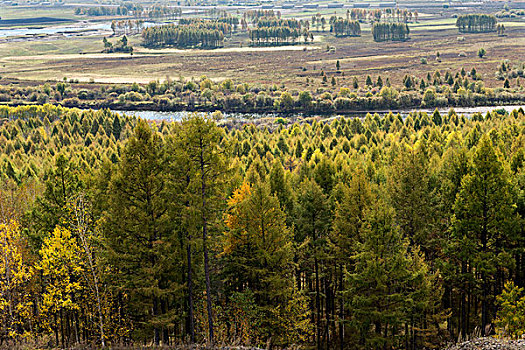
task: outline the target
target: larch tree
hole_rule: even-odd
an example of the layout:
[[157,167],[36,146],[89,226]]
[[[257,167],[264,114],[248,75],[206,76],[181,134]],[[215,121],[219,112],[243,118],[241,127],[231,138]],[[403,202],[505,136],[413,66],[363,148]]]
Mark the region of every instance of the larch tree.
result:
[[351,326],[357,330],[360,346],[365,349],[392,348],[404,347],[408,349],[421,347],[430,327],[428,319],[435,313],[439,306],[441,293],[436,274],[432,274],[417,247],[410,247],[409,243],[395,224],[393,210],[379,200],[366,213],[360,240],[352,257],[356,265],[348,271],[346,278],[345,298],[351,314]]
[[365,218],[365,214],[372,204],[374,199],[369,183],[361,169],[357,169],[350,181],[348,185],[340,185],[341,197],[336,203],[335,208],[333,225],[329,240],[331,255],[331,259],[338,268],[337,274],[338,294],[339,339],[340,347],[344,349],[345,335],[345,323],[347,316],[345,309],[343,296],[344,292],[344,277],[345,271],[351,270],[354,264],[351,258],[353,256],[355,248],[361,237],[362,226]]
[[202,243],[206,291],[206,303],[208,327],[208,339],[209,344],[214,344],[214,328],[212,304],[213,295],[210,272],[209,235],[217,231],[218,222],[227,178],[229,171],[228,159],[225,154],[228,148],[224,141],[223,130],[218,127],[213,119],[196,114],[182,120],[180,128],[175,129],[174,136],[176,138],[185,159],[188,173],[188,182],[186,188],[187,197],[190,202],[195,219],[194,226],[202,234]]
[[260,332],[264,340],[274,336],[276,344],[286,345],[296,341],[288,336],[304,338],[303,334],[308,334],[309,318],[305,297],[293,290],[293,248],[290,231],[287,226],[285,213],[281,209],[277,197],[271,194],[268,185],[258,184],[252,187],[245,182],[229,199],[229,209],[225,219],[227,230],[225,234],[222,255],[227,268],[225,272],[225,283],[229,291],[244,292],[254,292],[254,301],[262,316]]
[[435,246],[437,239],[433,225],[433,219],[435,216],[435,204],[433,200],[433,187],[431,179],[432,175],[429,168],[429,162],[424,145],[417,145],[411,149],[404,147],[402,148],[392,164],[390,175],[388,179],[388,191],[390,198],[391,204],[395,210],[395,218],[397,223],[405,236],[413,242],[421,247],[426,256],[430,257],[435,250]]
[[304,274],[314,276],[315,300],[315,305],[316,315],[315,319],[316,329],[316,340],[318,348],[321,349],[322,317],[321,274],[325,275],[323,269],[326,251],[325,247],[331,223],[331,213],[327,196],[323,193],[323,189],[319,186],[315,180],[306,179],[300,184],[297,196],[296,213],[295,217],[296,231],[297,235],[295,240],[301,243],[307,243],[305,256],[305,260],[302,264],[301,269]]
[[[79,303],[83,298],[84,286],[81,282],[81,278],[84,268],[82,261],[82,252],[77,238],[73,236],[70,230],[57,226],[51,234],[44,239],[39,254],[41,259],[36,269],[40,272],[45,285],[45,290],[42,294],[43,299],[41,309],[40,320],[44,326],[55,332],[55,342],[59,345],[59,333],[61,346],[66,347],[70,344],[69,333],[66,329],[69,325],[70,316],[79,310]],[[74,331],[78,343],[78,329]]]
[[59,154],[55,159],[54,166],[45,173],[44,178],[45,189],[41,197],[38,198],[34,209],[31,214],[34,227],[34,231],[32,238],[34,247],[37,251],[43,238],[59,224],[61,219],[65,219],[68,216],[66,207],[67,203],[85,186],[80,178],[79,169],[74,163],[63,154]]
[[173,264],[177,264],[180,255],[173,243],[173,228],[168,214],[169,192],[167,186],[167,171],[164,143],[160,135],[152,130],[145,121],[140,120],[127,143],[117,170],[110,183],[110,195],[105,222],[105,235],[107,257],[114,269],[117,292],[128,296],[130,300],[129,314],[136,325],[134,330],[137,337],[146,340],[153,339],[154,344],[168,344],[170,327],[174,316],[170,309],[178,289],[178,283],[173,274]]
[[[466,280],[470,280],[481,303],[481,331],[484,336],[494,315],[495,294],[501,291],[504,280],[509,277],[509,270],[512,266],[513,260],[511,250],[517,241],[518,217],[513,199],[511,183],[508,178],[508,174],[489,137],[485,134],[479,142],[473,154],[471,172],[463,178],[461,188],[456,198],[454,209],[452,244],[455,246],[463,267],[461,273]],[[464,333],[470,331],[463,326]]]

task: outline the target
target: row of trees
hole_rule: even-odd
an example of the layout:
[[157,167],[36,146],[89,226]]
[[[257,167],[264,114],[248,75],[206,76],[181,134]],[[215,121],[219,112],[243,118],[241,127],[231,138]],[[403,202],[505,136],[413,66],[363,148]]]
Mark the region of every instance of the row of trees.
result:
[[310,36],[308,32],[293,28],[287,27],[257,27],[259,28],[249,29],[249,36],[252,44],[257,45],[277,45],[293,43],[296,42],[304,33],[305,43]]
[[263,17],[265,18],[260,18],[257,23],[257,27],[259,28],[278,27],[288,27],[294,29],[300,30],[302,29],[302,25],[300,21],[293,19],[281,19],[273,17],[274,18],[269,18]]
[[142,37],[144,42],[144,46],[151,47],[155,47],[172,46],[185,48],[190,47],[216,48],[222,45],[225,33],[231,33],[231,27],[228,23],[213,21],[200,21],[187,24],[181,24],[177,25],[173,24],[164,25],[145,28],[142,32]]
[[466,15],[462,15],[457,18],[456,25],[461,33],[471,33],[492,32],[496,31],[497,19],[494,15],[480,14],[470,14]]
[[275,17],[257,17],[257,23],[255,28],[249,30],[249,35],[252,45],[278,45],[294,43],[302,36],[304,37],[305,44],[310,38],[313,42],[313,36],[308,30],[307,26],[303,26],[303,22],[293,19],[282,19]]
[[402,22],[406,23],[414,21],[418,22],[419,15],[417,11],[411,11],[407,9],[392,8],[378,9],[355,9],[347,10],[347,19],[363,21],[367,20],[371,22],[379,21],[390,22]]
[[334,33],[334,35],[338,37],[343,36],[361,36],[361,29],[360,25],[358,21],[351,21],[340,18],[334,17],[336,18],[331,18],[330,23],[331,27],[330,32]]
[[158,6],[144,7],[137,4],[127,4],[125,5],[114,6],[82,7],[78,7],[74,10],[75,15],[96,16],[132,16],[136,18],[148,18],[152,19],[163,18],[176,18],[182,16],[182,9],[178,7]]
[[312,345],[319,349],[348,348],[412,348],[438,347],[442,342],[471,334],[478,328],[485,335],[498,314],[498,327],[508,326],[509,310],[520,307],[504,286],[506,280],[525,285],[523,250],[525,115],[521,109],[508,114],[498,111],[466,118],[451,111],[447,114],[369,115],[362,119],[311,120],[292,124],[280,118],[262,125],[226,123],[224,128],[203,115],[194,115],[175,123],[150,123],[102,111],[79,111],[50,106],[0,107],[0,116],[6,120],[0,127],[0,223],[2,290],[1,342],[10,347],[21,341],[49,341],[62,348],[84,343],[107,346],[187,342],[230,343],[258,346]]
[[399,41],[408,40],[410,31],[407,24],[393,23],[374,23],[372,29],[372,33],[375,41],[379,42],[384,41]]
[[245,21],[249,20],[253,23],[257,23],[261,18],[266,17],[270,17],[281,18],[281,14],[280,11],[256,9],[257,10],[248,10],[243,12],[243,18]]
[[124,35],[136,34],[141,33],[144,27],[144,20],[123,20],[119,21],[113,20],[111,24],[111,28],[113,32],[113,35],[123,34]]

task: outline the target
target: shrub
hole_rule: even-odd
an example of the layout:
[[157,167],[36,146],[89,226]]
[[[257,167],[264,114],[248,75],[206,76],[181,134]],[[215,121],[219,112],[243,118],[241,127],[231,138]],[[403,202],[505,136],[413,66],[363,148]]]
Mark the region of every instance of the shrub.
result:
[[486,50],[484,48],[480,48],[478,51],[478,55],[481,59],[482,58],[486,55]]
[[497,298],[500,307],[495,322],[497,329],[498,336],[507,336],[516,339],[521,337],[525,332],[525,297],[523,294],[524,289],[516,286],[510,281],[505,284],[503,292]]

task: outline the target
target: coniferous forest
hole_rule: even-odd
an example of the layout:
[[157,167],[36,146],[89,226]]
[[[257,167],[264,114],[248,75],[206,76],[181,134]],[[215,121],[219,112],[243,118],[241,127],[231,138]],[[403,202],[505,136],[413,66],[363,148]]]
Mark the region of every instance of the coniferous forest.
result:
[[0,255],[1,346],[27,348],[60,347],[104,347],[197,344],[234,344],[281,349],[297,346],[307,349],[410,349],[439,348],[442,344],[474,334],[518,337],[525,331],[515,319],[524,316],[525,254],[525,112],[521,109],[508,113],[503,110],[469,116],[448,112],[372,115],[361,118],[320,118],[230,120],[214,115],[193,114],[174,122],[149,122],[104,110],[94,111],[47,106],[0,107]]

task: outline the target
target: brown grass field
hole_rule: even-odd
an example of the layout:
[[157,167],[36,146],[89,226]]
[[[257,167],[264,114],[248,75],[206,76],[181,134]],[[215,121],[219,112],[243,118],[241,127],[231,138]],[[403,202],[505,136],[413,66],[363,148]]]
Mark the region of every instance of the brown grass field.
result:
[[[186,79],[197,78],[204,75],[218,81],[229,78],[237,82],[246,82],[252,84],[284,84],[288,89],[314,90],[321,87],[321,69],[330,77],[337,76],[337,87],[349,86],[356,75],[362,85],[368,74],[375,80],[379,74],[384,80],[388,77],[392,84],[398,84],[407,73],[422,77],[435,70],[456,72],[463,67],[467,70],[475,67],[488,87],[502,87],[502,82],[497,80],[494,74],[500,61],[508,60],[512,63],[521,62],[525,56],[525,21],[504,22],[507,29],[505,36],[499,36],[495,33],[477,34],[459,34],[454,25],[454,18],[422,15],[420,23],[409,24],[412,29],[410,41],[374,43],[368,24],[363,25],[362,37],[336,38],[328,32],[316,33],[316,39],[314,43],[272,48],[249,48],[247,34],[237,34],[226,40],[224,48],[213,50],[180,50],[174,49],[150,50],[140,46],[140,36],[135,36],[130,39],[136,49],[133,58],[126,54],[102,54],[102,37],[54,38],[40,41],[0,42],[0,77],[34,82],[76,79],[85,82],[94,81],[100,83],[146,83],[152,80],[177,79],[181,77]],[[488,54],[481,60],[477,55],[479,48],[485,48]],[[336,72],[336,60],[341,62],[341,72]],[[436,60],[436,51],[441,53],[441,63]],[[421,64],[421,58],[427,58],[428,64]],[[329,53],[327,46],[336,48]],[[463,42],[457,39],[464,36]]]

